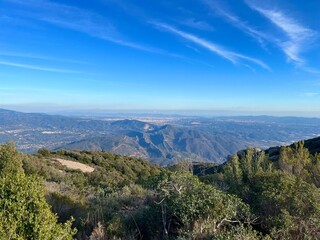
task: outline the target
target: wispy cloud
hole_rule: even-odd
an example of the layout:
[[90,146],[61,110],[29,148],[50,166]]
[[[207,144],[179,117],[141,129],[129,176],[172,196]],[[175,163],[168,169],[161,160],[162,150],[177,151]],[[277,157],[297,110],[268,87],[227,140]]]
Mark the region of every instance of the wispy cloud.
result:
[[216,13],[221,16],[234,26],[253,38],[254,39],[259,42],[262,47],[265,48],[265,43],[270,43],[280,48],[291,62],[302,68],[305,62],[301,55],[301,54],[309,44],[316,37],[316,32],[304,26],[292,17],[290,17],[282,11],[273,9],[267,9],[259,7],[251,1],[247,0],[245,2],[250,8],[256,11],[266,18],[284,33],[284,38],[279,36],[275,37],[275,35],[267,32],[267,31],[258,30],[246,22],[241,19],[236,15],[230,12],[223,7],[221,5],[218,1],[202,0],[202,2],[212,9]]
[[28,53],[15,52],[5,51],[0,51],[0,56],[9,57],[22,58],[26,58],[43,60],[52,61],[63,62],[81,64],[87,64],[87,62],[83,61],[74,60],[62,58],[58,58],[47,56],[40,55]]
[[303,51],[308,42],[312,41],[316,35],[314,31],[304,26],[296,20],[294,18],[290,17],[281,10],[271,9],[262,8],[255,5],[248,1],[247,2],[248,6],[254,10],[258,12],[266,18],[285,33],[287,37],[285,40],[276,40],[277,45],[281,48],[291,62],[292,61],[299,65],[303,65],[304,61],[300,55]]
[[0,60],[0,65],[8,66],[13,67],[28,69],[33,70],[45,71],[49,72],[66,73],[80,73],[82,72],[70,70],[66,69],[62,69],[46,67],[35,65],[26,64],[13,62],[8,61]]
[[268,70],[271,71],[270,67],[262,61],[242,54],[231,51],[228,50],[223,47],[209,41],[201,38],[192,34],[179,30],[172,26],[163,23],[155,22],[150,22],[157,27],[172,33],[190,41],[220,56],[225,59],[226,59],[234,64],[239,64],[242,60],[259,65],[259,66]]
[[33,18],[39,20],[64,28],[69,29],[87,34],[91,36],[114,42],[118,44],[123,45],[129,46],[134,48],[138,48],[141,46],[123,40],[113,24],[103,17],[95,13],[75,7],[56,3],[50,1],[44,0],[31,0],[27,1],[15,0],[5,0],[5,1],[24,6],[25,12],[19,14],[23,17]]
[[196,30],[210,31],[214,31],[214,29],[211,25],[204,21],[198,20],[194,18],[186,18],[188,19],[179,20],[175,21],[181,25],[187,26],[191,28],[198,29]]
[[319,95],[319,93],[317,92],[306,92],[302,94],[302,96],[307,97],[315,97]]
[[108,41],[120,45],[139,50],[151,53],[182,58],[178,54],[170,53],[164,50],[148,46],[128,40],[124,35],[120,33],[114,25],[107,19],[97,13],[71,6],[56,3],[46,0],[30,0],[26,1],[18,0],[4,0],[16,4],[23,5],[26,10],[22,16],[39,20],[52,24],[59,27],[83,33],[93,37]]
[[239,29],[247,34],[253,38],[263,47],[265,46],[265,40],[270,41],[274,41],[273,37],[263,32],[258,30],[251,26],[246,22],[242,20],[237,16],[231,13],[222,7],[217,1],[203,0],[201,1],[222,17],[224,18],[235,27]]

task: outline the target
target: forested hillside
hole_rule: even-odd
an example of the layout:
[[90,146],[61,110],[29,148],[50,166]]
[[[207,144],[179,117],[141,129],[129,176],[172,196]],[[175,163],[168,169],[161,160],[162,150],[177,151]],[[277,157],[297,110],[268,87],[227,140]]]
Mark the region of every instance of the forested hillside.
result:
[[320,159],[318,139],[313,139],[305,142],[310,151],[304,147],[304,141],[289,146],[263,151],[255,149],[248,149],[232,156],[228,162],[219,166],[199,163],[195,164],[184,162],[169,168],[163,168],[135,158],[122,156],[103,151],[76,151],[62,150],[51,152],[45,149],[39,150],[37,154],[32,155],[19,153],[11,142],[0,147],[0,239],[183,239],[320,239]]

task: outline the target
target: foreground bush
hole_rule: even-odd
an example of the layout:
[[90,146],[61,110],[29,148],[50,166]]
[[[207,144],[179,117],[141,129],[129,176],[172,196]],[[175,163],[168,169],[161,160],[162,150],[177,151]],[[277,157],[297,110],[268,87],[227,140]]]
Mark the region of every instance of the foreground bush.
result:
[[12,144],[2,145],[0,149],[0,235],[0,239],[6,240],[9,239],[34,239],[45,240],[50,239],[55,240],[59,239],[64,240],[72,239],[75,232],[71,227],[71,221],[69,221],[64,224],[57,223],[57,216],[52,213],[45,199],[45,194],[44,187],[42,184],[42,180],[36,177],[25,175],[22,169],[22,162],[19,153],[17,152]]

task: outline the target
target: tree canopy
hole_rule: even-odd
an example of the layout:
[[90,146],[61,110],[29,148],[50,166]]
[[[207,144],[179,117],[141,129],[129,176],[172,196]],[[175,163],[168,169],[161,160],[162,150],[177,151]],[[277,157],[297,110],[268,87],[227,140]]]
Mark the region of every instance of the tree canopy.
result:
[[51,212],[50,207],[45,198],[45,190],[42,181],[39,177],[25,175],[22,166],[21,154],[16,151],[12,143],[0,146],[0,222],[0,239],[50,239],[54,240],[58,239],[65,240],[71,239],[75,232],[71,227],[71,220],[63,224],[57,223],[57,216]]

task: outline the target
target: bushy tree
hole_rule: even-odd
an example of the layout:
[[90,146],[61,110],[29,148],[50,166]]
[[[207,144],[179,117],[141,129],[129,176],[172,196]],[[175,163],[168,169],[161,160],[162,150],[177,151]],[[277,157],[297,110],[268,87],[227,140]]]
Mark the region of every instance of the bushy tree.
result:
[[14,144],[11,141],[10,143],[2,145],[0,145],[0,176],[8,175],[9,176],[13,175],[22,174],[23,173],[22,162],[22,156],[15,148]]
[[310,174],[309,177],[308,182],[310,182],[314,184],[319,188],[320,188],[320,154],[318,153],[316,153],[312,158],[311,162],[307,167]]
[[272,236],[276,239],[320,239],[320,190],[313,185],[307,183],[297,176],[277,172],[279,173],[264,174],[256,177],[251,183],[251,198],[254,199],[253,204],[253,208],[257,215],[261,216],[261,226],[266,231],[271,231]]
[[197,178],[186,172],[180,173],[176,173],[163,174],[158,177],[155,182],[155,189],[158,194],[158,200],[157,204],[161,207],[161,214],[163,222],[164,234],[168,235],[170,231],[170,226],[177,226],[180,233],[186,237],[197,238],[201,238],[218,235],[222,232],[227,231],[238,225],[252,223],[254,220],[250,212],[249,206],[245,204],[237,197],[224,193],[212,186],[202,183]]
[[36,177],[25,175],[22,168],[22,162],[20,154],[15,149],[12,143],[0,146],[0,164],[1,162],[0,172],[0,239],[39,239],[43,240],[50,239],[54,240],[59,239],[71,239],[75,232],[71,227],[71,221],[69,221],[64,224],[57,223],[57,216],[50,211],[50,207],[45,200],[44,186],[42,184],[42,180]]
[[279,167],[282,171],[293,174],[297,176],[302,176],[303,174],[307,174],[305,169],[308,164],[309,164],[311,160],[310,155],[308,149],[304,148],[304,142],[302,141],[297,143],[296,144],[295,142],[294,147],[281,147],[280,152],[279,163]]

